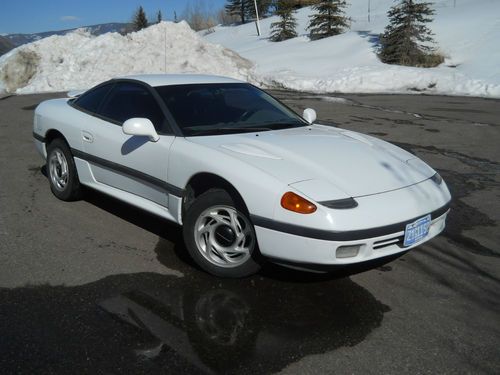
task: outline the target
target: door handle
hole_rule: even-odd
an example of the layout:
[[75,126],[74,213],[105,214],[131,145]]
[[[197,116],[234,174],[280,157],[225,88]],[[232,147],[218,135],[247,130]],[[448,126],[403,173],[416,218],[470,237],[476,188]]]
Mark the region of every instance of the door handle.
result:
[[92,143],[94,139],[93,135],[91,133],[84,131],[82,131],[82,135],[83,141],[90,143]]

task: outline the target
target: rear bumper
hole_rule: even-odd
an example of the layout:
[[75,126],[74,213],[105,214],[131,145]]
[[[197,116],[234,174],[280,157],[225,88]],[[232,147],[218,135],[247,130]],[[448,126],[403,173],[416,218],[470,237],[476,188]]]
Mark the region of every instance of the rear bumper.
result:
[[[412,222],[413,220],[380,228],[376,228],[353,232],[333,232],[319,231],[315,233],[305,229],[304,234],[294,230],[281,231],[273,229],[258,220],[254,220],[255,228],[260,250],[263,256],[287,262],[302,264],[307,268],[307,264],[316,265],[344,265],[361,263],[402,253],[422,244],[441,233],[444,229],[449,207],[447,205],[432,213],[432,221],[427,236],[418,242],[408,247],[403,246],[404,229],[406,224]],[[345,258],[337,258],[337,248],[341,246],[355,246],[360,246],[357,255]],[[372,234],[364,238],[363,234]],[[267,227],[261,226],[263,224]]]

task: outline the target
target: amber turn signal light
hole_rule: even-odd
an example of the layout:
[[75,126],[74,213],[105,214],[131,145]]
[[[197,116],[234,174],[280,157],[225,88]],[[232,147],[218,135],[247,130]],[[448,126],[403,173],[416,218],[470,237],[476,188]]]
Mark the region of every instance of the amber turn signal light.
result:
[[298,195],[292,192],[287,192],[282,196],[281,201],[281,206],[286,209],[295,212],[303,214],[310,214],[316,212],[317,208],[314,204]]

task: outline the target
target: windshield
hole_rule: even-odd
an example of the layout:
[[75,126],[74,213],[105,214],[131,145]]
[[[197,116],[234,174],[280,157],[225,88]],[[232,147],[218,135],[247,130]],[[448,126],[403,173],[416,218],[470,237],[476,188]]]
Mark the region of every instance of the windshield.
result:
[[203,84],[179,85],[155,87],[161,97],[185,136],[189,136],[236,133],[273,130],[306,126],[307,124],[303,119],[275,99],[261,90],[249,84],[243,83],[227,83],[223,84]]

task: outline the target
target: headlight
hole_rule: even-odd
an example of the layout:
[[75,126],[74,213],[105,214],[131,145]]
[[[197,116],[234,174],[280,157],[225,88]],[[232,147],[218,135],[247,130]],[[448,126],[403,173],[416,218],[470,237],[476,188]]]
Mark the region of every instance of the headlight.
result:
[[431,178],[431,180],[437,184],[438,185],[440,185],[443,181],[442,177],[436,172]]

